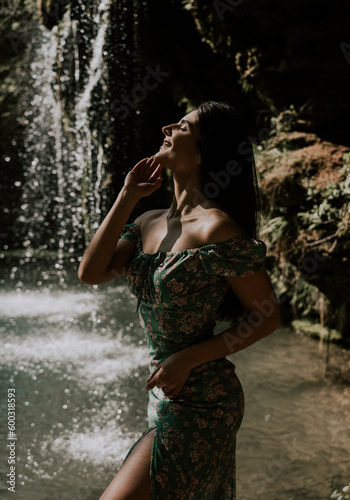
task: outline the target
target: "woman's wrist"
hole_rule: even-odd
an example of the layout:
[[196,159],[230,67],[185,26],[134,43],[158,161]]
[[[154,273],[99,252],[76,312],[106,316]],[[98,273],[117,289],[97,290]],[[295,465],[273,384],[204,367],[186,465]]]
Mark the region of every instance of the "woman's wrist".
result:
[[135,205],[140,201],[141,197],[139,193],[138,193],[132,188],[124,185],[121,190],[120,193],[121,198],[124,200],[134,204]]
[[193,349],[193,346],[189,346],[174,354],[177,354],[181,356],[181,360],[183,364],[185,367],[190,369],[191,370],[200,364],[194,355],[195,353],[195,349]]

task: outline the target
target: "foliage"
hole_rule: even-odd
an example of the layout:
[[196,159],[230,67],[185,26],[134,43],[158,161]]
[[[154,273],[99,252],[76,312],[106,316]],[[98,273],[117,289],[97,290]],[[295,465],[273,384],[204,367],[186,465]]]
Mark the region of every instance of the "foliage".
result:
[[307,201],[314,201],[312,208],[305,212],[299,212],[298,217],[303,225],[307,225],[310,230],[318,227],[326,223],[332,223],[337,229],[338,234],[342,234],[346,232],[348,228],[350,209],[350,153],[344,156],[345,165],[340,169],[340,173],[346,178],[338,184],[329,182],[321,191],[309,186],[307,192]]
[[344,487],[343,487],[341,492],[338,492],[338,490],[335,490],[330,497],[330,499],[339,500],[350,500],[350,482],[349,484]]
[[292,322],[292,326],[297,332],[301,332],[316,338],[321,338],[331,340],[340,340],[340,334],[334,329],[329,329],[323,326],[319,323],[315,323],[307,320],[295,320]]
[[288,132],[292,130],[293,123],[297,117],[298,113],[294,105],[293,104],[289,106],[289,108],[284,110],[276,116],[271,118],[271,123],[273,127],[276,132]]
[[280,240],[286,232],[288,228],[289,223],[283,215],[280,215],[275,217],[268,220],[261,231],[261,235],[268,237],[270,243],[273,244]]
[[[350,153],[343,155],[344,166],[333,165],[331,160],[327,163],[327,168],[323,168],[322,159],[316,165],[307,157],[306,146],[319,147],[319,142],[312,141],[308,136],[305,140],[305,153],[294,155],[293,149],[288,148],[288,132],[284,131],[278,136],[279,146],[276,150],[276,141],[271,141],[257,155],[261,177],[263,200],[262,227],[259,233],[267,240],[268,250],[268,262],[274,287],[283,304],[285,320],[297,319],[318,322],[322,314],[324,325],[340,330],[345,340],[348,331],[347,320],[340,320],[348,294],[349,286],[344,269],[347,259],[346,255],[349,249],[350,179]],[[302,137],[293,135],[291,141],[302,142]],[[296,143],[296,152],[303,147]],[[325,150],[319,149],[321,155]]]

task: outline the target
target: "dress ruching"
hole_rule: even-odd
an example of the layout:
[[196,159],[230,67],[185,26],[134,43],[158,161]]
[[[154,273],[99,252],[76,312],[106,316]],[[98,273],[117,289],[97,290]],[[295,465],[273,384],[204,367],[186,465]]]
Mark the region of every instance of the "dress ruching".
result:
[[[244,394],[233,364],[224,357],[201,365],[193,369],[184,387],[176,397],[169,399],[157,386],[149,391],[148,416],[149,426],[140,439],[152,429],[156,429],[152,450],[150,474],[152,500],[231,500],[236,498],[236,478],[235,457],[236,434],[242,421],[244,409]],[[216,324],[218,308],[229,286],[224,276],[239,277],[259,272],[265,266],[266,248],[264,243],[245,234],[221,242],[175,252],[158,251],[153,254],[143,253],[140,228],[134,223],[125,226],[120,238],[136,243],[134,254],[127,277],[129,288],[138,299],[138,313],[148,344],[150,374],[156,369],[154,361],[160,363],[172,354],[186,347],[211,337]],[[124,462],[139,441],[139,439],[129,451]]]

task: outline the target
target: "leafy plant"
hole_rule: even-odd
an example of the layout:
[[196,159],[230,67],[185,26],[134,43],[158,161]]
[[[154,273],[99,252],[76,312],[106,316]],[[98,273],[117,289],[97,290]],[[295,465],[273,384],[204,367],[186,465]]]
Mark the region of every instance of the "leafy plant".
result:
[[338,492],[338,490],[335,490],[330,497],[330,499],[335,500],[350,500],[350,482],[348,485],[344,486],[341,492]]
[[307,201],[318,200],[318,203],[314,203],[311,209],[305,212],[299,212],[297,216],[302,224],[307,224],[311,230],[325,223],[334,223],[340,233],[347,229],[344,219],[346,220],[347,216],[350,212],[350,153],[344,156],[345,165],[340,170],[341,174],[345,175],[345,179],[338,184],[334,183],[329,183],[320,191],[313,187],[308,186],[307,195]]
[[277,217],[270,219],[261,230],[261,235],[267,236],[269,240],[272,244],[279,240],[285,233],[287,229],[289,223],[285,218],[281,216],[277,216]]

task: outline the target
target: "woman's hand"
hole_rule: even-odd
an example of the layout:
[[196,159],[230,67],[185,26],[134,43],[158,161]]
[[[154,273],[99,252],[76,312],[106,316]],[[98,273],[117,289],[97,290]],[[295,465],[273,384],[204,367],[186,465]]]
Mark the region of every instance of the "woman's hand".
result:
[[124,182],[124,186],[128,191],[132,192],[135,197],[143,197],[148,196],[161,186],[161,179],[160,175],[163,169],[162,165],[157,163],[152,155],[152,157],[144,159],[137,163],[132,170],[128,172]]
[[157,361],[153,362],[157,364],[157,368],[147,380],[146,390],[149,390],[156,386],[162,389],[165,395],[170,398],[175,398],[181,391],[189,377],[191,369],[192,368],[183,354],[180,351],[171,355],[164,361],[158,365]]

